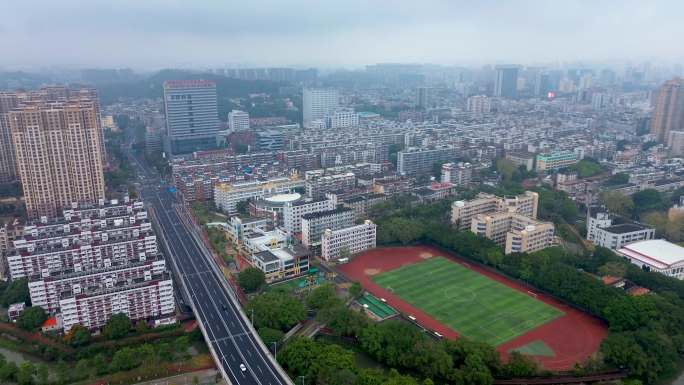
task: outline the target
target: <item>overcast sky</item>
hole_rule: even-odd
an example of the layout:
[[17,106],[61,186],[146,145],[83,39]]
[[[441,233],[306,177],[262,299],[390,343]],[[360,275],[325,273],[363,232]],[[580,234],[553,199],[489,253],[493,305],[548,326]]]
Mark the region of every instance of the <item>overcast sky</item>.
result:
[[684,1],[617,0],[613,1],[449,0],[351,0],[337,1],[315,0],[43,0],[0,0],[0,68],[35,68],[46,66],[88,67],[127,67],[151,69],[167,67],[215,67],[239,65],[269,66],[278,65],[306,65],[326,67],[355,67],[378,62],[402,62],[474,65],[493,62],[512,62],[525,64],[567,61],[643,60],[684,61]]

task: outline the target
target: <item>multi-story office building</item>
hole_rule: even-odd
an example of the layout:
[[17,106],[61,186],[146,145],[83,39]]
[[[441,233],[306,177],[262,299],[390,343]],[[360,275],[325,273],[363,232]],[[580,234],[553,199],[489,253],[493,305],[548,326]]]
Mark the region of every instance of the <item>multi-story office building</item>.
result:
[[536,158],[536,170],[541,171],[554,170],[566,167],[579,162],[578,154],[572,151],[556,151],[551,153],[543,154],[538,154]]
[[376,247],[376,226],[371,220],[365,220],[363,224],[344,228],[337,230],[326,229],[321,237],[321,257],[327,261],[335,260],[341,257],[345,254],[353,255],[364,251]]
[[345,108],[343,109],[337,109],[332,113],[326,117],[326,128],[335,129],[343,128],[358,127],[359,123],[359,116],[353,109]]
[[244,202],[253,199],[262,198],[265,196],[283,193],[292,193],[295,189],[304,187],[304,181],[299,179],[293,178],[282,177],[266,180],[261,180],[234,184],[224,183],[216,185],[214,189],[214,199],[217,207],[222,210],[230,214],[237,214],[237,206],[238,202]]
[[327,193],[334,193],[340,191],[348,191],[354,189],[356,185],[356,177],[354,173],[350,172],[320,176],[307,179],[305,184],[307,196],[313,199],[320,199],[326,196]]
[[626,245],[637,241],[654,239],[656,230],[638,223],[624,223],[613,225],[611,215],[604,211],[597,211],[588,215],[587,226],[587,239],[597,245],[615,250],[618,250]]
[[339,207],[336,209],[308,214],[303,216],[301,221],[302,231],[302,244],[307,247],[315,246],[319,244],[323,233],[326,229],[337,230],[344,228],[349,227],[354,225],[354,212],[351,208]]
[[498,212],[508,212],[517,213],[532,218],[537,218],[538,202],[539,197],[537,192],[526,191],[524,194],[512,197],[498,197],[493,195],[481,193],[474,199],[467,201],[455,201],[452,205],[451,221],[459,231],[470,229],[472,220],[477,215]]
[[309,201],[304,201],[292,203],[287,203],[283,208],[283,227],[287,234],[301,233],[301,221],[303,216],[314,213],[332,210],[336,207],[334,200],[325,198]]
[[112,314],[123,313],[133,320],[154,319],[155,323],[165,323],[173,321],[175,308],[172,279],[166,270],[165,261],[158,251],[156,240],[142,202],[131,202],[127,199],[122,203],[116,201],[85,207],[78,207],[63,211],[63,217],[26,226],[21,237],[14,241],[12,252],[8,258],[12,278],[27,277],[32,305],[42,307],[50,314],[61,314],[64,329],[67,333],[76,323],[92,330],[104,326]]
[[248,113],[244,111],[237,110],[233,110],[228,113],[228,126],[230,130],[235,131],[241,131],[250,129],[250,118]]
[[554,244],[554,225],[549,222],[542,222],[524,215],[513,212],[496,212],[487,214],[477,214],[472,220],[470,229],[475,234],[486,237],[504,248],[505,254],[516,252],[534,252],[550,246]]
[[337,90],[332,89],[303,88],[303,124],[305,128],[309,128],[313,127],[315,121],[322,122],[325,124],[325,118],[333,113],[339,106],[339,95]]
[[428,174],[432,172],[435,163],[443,164],[452,160],[457,156],[457,152],[455,148],[451,147],[441,147],[439,148],[410,148],[397,152],[397,171],[402,175],[407,175]]
[[484,95],[479,95],[475,96],[468,97],[467,102],[467,111],[476,114],[486,114],[490,113],[491,109],[491,99]]
[[164,82],[164,100],[169,148],[172,153],[185,153],[213,148],[216,144],[216,136],[219,130],[216,83],[209,80],[172,80]]
[[446,163],[442,165],[441,176],[441,183],[450,183],[456,186],[461,187],[466,187],[466,188],[470,185],[472,178],[472,165],[469,163],[465,163],[462,162],[458,163]]
[[518,73],[521,66],[515,65],[501,65],[496,67],[496,76],[494,90],[494,96],[508,98],[517,98],[517,93]]
[[33,219],[45,216],[54,217],[64,208],[74,203],[93,203],[105,198],[105,188],[103,167],[104,147],[97,100],[82,98],[73,98],[53,102],[42,99],[21,104],[7,114],[13,142],[17,169],[23,187],[28,216]]
[[658,90],[652,119],[650,132],[661,142],[668,140],[670,131],[684,131],[684,79],[680,78],[675,78],[664,83]]

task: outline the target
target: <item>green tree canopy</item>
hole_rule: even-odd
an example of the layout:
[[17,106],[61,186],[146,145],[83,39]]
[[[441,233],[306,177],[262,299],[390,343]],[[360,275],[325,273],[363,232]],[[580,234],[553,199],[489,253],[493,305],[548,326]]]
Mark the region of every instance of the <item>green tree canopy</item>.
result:
[[249,267],[239,272],[237,279],[238,283],[245,291],[250,292],[254,292],[261,288],[265,283],[265,275],[260,269],[253,267]]
[[131,321],[127,315],[122,313],[118,313],[113,315],[104,327],[103,334],[106,338],[111,339],[119,339],[125,337],[130,331],[132,327]]
[[306,318],[306,311],[302,303],[297,300],[286,293],[274,291],[260,294],[249,302],[246,307],[246,312],[249,317],[253,314],[254,319],[254,323],[257,329],[266,327],[283,331],[287,331],[298,323]]
[[35,307],[30,307],[24,310],[17,320],[17,325],[22,328],[26,330],[36,330],[47,320],[48,316],[44,309],[38,306],[33,306]]

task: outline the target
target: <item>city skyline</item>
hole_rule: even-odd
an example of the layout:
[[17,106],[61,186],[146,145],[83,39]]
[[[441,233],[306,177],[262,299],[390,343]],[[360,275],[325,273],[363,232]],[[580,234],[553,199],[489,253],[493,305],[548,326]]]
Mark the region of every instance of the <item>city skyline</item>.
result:
[[[51,56],[50,65],[60,67],[113,67],[130,66],[143,69],[229,65],[313,65],[326,68],[355,67],[377,62],[399,62],[474,65],[520,62],[531,63],[548,63],[574,61],[597,61],[601,62],[657,60],[661,62],[679,62],[684,56],[671,48],[669,36],[683,36],[684,28],[675,15],[680,14],[684,5],[674,1],[614,3],[581,1],[561,4],[530,1],[502,4],[491,2],[373,2],[318,3],[307,1],[292,3],[269,2],[260,5],[208,3],[199,6],[174,2],[153,1],[142,4],[131,1],[120,2],[105,16],[97,3],[69,0],[58,5],[43,0],[26,4],[14,3],[2,11],[6,16],[0,23],[0,32],[9,37],[0,43],[6,58],[2,67],[9,69],[41,68],[45,65],[44,56]],[[79,49],[63,50],[52,41],[72,38],[79,35]]]

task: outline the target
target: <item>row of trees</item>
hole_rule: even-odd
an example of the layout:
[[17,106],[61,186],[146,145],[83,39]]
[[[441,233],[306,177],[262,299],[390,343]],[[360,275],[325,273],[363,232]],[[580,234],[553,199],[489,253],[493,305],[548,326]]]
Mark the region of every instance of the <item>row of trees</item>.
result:
[[26,361],[18,365],[11,361],[9,361],[0,353],[0,383],[8,383],[13,382],[20,385],[47,384],[49,383],[49,370],[47,365],[43,363],[35,364],[29,361]]

